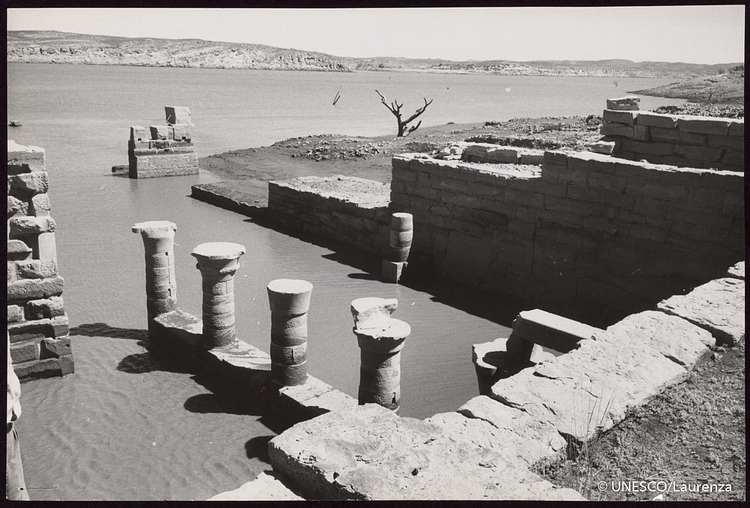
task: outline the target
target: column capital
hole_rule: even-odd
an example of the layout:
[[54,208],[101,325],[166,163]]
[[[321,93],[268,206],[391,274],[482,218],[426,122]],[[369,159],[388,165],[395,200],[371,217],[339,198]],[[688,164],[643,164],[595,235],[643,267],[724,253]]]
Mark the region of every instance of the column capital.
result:
[[133,233],[141,233],[143,236],[152,238],[164,236],[176,231],[176,224],[169,221],[147,221],[134,224],[131,229]]

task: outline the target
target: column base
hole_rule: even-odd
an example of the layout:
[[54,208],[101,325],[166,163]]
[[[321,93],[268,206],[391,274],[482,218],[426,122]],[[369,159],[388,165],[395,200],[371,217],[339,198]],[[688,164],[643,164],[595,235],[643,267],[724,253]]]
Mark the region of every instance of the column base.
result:
[[394,283],[398,283],[401,277],[403,271],[409,263],[407,262],[396,262],[388,260],[382,260],[382,277],[385,282]]

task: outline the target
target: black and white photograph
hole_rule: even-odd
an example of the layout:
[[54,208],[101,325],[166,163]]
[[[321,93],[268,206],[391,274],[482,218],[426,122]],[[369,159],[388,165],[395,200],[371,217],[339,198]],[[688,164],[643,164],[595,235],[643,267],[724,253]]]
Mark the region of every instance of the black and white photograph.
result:
[[746,501],[745,312],[745,5],[740,4],[433,6],[240,6],[30,7],[18,2],[6,8],[7,352],[6,501],[410,501]]

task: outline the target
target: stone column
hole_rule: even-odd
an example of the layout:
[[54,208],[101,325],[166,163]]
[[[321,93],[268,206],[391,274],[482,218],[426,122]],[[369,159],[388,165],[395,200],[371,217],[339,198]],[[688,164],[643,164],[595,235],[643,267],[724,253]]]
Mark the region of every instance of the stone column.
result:
[[174,239],[177,225],[168,221],[149,221],[138,223],[132,226],[132,232],[141,234],[145,250],[148,329],[151,334],[154,319],[159,315],[176,309],[176,282],[174,260]]
[[239,267],[239,257],[246,252],[245,247],[235,243],[221,242],[201,243],[193,250],[192,255],[197,258],[197,268],[201,271],[202,279],[203,302],[202,307],[203,331],[203,346],[207,349],[229,345],[236,341],[235,331],[234,275]]
[[413,216],[409,213],[397,212],[392,215],[390,237],[390,259],[382,261],[382,269],[383,279],[387,282],[398,283],[404,268],[407,266],[407,261],[412,243],[413,237]]
[[351,309],[355,324],[353,331],[357,337],[361,353],[360,381],[358,397],[360,404],[375,403],[397,412],[400,404],[400,353],[411,330],[407,323],[390,317],[391,313],[397,308],[397,299],[362,298],[352,301]]
[[272,363],[271,368],[271,378],[274,383],[281,386],[292,386],[304,384],[307,379],[306,363],[307,341],[307,318],[313,285],[305,280],[278,279],[269,283],[267,287],[272,321],[270,354]]

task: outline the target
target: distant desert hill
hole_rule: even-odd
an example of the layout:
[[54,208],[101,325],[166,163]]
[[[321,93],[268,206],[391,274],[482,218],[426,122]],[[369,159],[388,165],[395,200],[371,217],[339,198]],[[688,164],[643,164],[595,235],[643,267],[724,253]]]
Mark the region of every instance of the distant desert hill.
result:
[[360,71],[402,71],[425,72],[476,73],[510,75],[597,76],[614,77],[655,77],[685,79],[718,74],[720,70],[739,64],[708,65],[662,62],[634,62],[626,60],[517,62],[502,60],[459,62],[435,59],[412,59],[392,57],[352,58],[294,49],[286,49],[256,44],[245,44],[186,39],[132,38],[68,33],[52,31],[7,31],[7,62],[143,66],[335,71],[343,72]]

